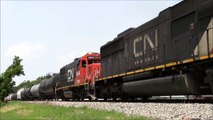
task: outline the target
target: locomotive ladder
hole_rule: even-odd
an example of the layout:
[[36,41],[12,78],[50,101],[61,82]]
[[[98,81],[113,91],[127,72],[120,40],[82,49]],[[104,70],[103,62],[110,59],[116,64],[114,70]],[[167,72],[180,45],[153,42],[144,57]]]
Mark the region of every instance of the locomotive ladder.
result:
[[[87,85],[85,85],[86,94],[93,100],[97,99],[96,98],[95,93],[95,79],[97,78],[96,74],[92,73],[90,76],[92,77],[89,77],[93,79],[92,80],[90,83],[89,81]],[[94,76],[94,77],[91,76],[95,75]]]
[[92,83],[88,83],[86,86],[86,92],[89,97],[93,100],[95,100],[96,99],[95,94],[95,83],[93,81]]

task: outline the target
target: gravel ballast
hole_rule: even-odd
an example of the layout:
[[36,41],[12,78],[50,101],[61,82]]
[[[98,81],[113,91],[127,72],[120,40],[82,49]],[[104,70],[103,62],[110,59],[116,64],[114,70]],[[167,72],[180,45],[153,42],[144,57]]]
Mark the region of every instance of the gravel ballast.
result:
[[124,113],[128,115],[130,115],[145,116],[149,118],[153,118],[165,120],[173,120],[171,119],[178,120],[213,120],[213,104],[205,104],[193,103],[195,104],[189,103],[130,103],[110,102],[75,102],[69,101],[71,102],[53,101],[32,101],[29,103],[40,103],[53,105],[62,106],[67,106],[65,107],[71,106],[78,107],[82,106],[86,106],[90,108],[101,110],[106,110],[110,111],[114,110],[115,111]]

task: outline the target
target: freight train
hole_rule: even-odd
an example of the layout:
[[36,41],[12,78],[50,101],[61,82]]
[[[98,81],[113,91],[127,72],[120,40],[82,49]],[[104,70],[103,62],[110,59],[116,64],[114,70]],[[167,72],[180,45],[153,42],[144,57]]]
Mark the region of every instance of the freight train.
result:
[[179,95],[209,95],[213,94],[213,0],[185,0],[160,12],[158,16],[144,24],[136,28],[130,28],[117,35],[117,37],[100,47],[100,54],[96,53],[88,53],[80,58],[76,58],[73,62],[64,66],[60,69],[59,73],[48,79],[43,81],[39,84],[28,88],[22,89],[16,93],[9,96],[5,99],[21,99],[26,100],[43,99],[82,100],[86,98],[92,99],[96,99],[100,98],[105,99],[117,99],[142,98],[146,99],[152,96]]

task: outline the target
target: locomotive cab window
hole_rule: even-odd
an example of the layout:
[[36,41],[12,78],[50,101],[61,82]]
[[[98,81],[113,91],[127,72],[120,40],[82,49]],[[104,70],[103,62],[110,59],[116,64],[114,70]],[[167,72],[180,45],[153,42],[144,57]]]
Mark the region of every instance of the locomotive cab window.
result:
[[82,68],[86,68],[86,61],[84,60],[82,60]]
[[88,59],[88,64],[96,63],[100,63],[100,58],[93,56],[89,56]]
[[94,60],[88,60],[88,64],[96,63],[96,61]]

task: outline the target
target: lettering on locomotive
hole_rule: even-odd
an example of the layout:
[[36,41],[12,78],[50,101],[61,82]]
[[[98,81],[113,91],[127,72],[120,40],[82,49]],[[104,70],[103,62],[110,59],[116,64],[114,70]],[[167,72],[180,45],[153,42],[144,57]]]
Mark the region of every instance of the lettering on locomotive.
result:
[[146,62],[155,61],[153,60],[158,59],[158,55],[156,54],[154,54],[150,56],[143,57],[141,57],[145,55],[147,51],[151,51],[155,52],[157,50],[158,42],[158,31],[159,30],[155,29],[154,36],[154,40],[152,39],[151,38],[149,34],[147,33],[138,37],[134,39],[133,46],[133,50],[134,56],[135,58],[139,58],[139,57],[142,59],[137,59],[135,62],[135,64],[140,64]]
[[74,69],[69,69],[67,73],[67,82],[72,82],[74,78]]

